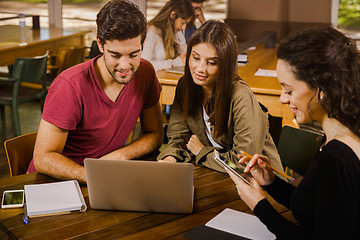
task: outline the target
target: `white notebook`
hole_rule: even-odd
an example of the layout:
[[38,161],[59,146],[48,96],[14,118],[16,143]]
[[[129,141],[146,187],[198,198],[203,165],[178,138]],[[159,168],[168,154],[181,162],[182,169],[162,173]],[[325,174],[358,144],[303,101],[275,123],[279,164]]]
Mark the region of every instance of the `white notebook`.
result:
[[24,185],[25,193],[26,208],[29,217],[35,217],[58,214],[69,213],[75,211],[86,211],[87,207],[85,202],[79,185],[76,180],[71,180],[67,181],[57,182],[51,183],[26,185]]
[[228,232],[233,234],[251,239],[264,240],[276,239],[275,235],[268,230],[267,228],[256,216],[226,208],[226,209],[205,224],[207,227],[211,227],[223,231]]

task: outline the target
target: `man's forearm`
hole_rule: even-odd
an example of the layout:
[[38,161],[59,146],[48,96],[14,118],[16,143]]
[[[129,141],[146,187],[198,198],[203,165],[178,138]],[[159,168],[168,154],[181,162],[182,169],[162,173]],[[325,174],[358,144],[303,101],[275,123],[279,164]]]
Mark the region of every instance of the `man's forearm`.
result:
[[70,159],[59,153],[55,152],[52,152],[44,154],[40,157],[34,157],[34,164],[37,171],[41,173],[45,174],[58,179],[62,179],[66,180],[73,179],[77,180],[82,183],[86,183],[86,179],[85,174],[84,167],[76,163]]

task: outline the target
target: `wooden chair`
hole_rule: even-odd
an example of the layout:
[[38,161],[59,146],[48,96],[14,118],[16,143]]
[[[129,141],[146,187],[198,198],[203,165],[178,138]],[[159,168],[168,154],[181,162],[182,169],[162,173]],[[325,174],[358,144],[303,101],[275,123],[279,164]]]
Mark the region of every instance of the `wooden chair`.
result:
[[33,157],[33,154],[35,142],[37,136],[37,132],[33,132],[16,137],[5,141],[4,144],[6,154],[11,177],[22,174],[25,174],[28,168],[28,166],[31,161]]
[[53,73],[54,71],[54,75],[49,77],[47,84],[47,86],[51,84],[53,79],[57,76],[64,70],[75,65],[80,63],[84,61],[84,57],[85,47],[83,46],[73,46],[71,47],[61,47],[56,54],[49,56],[49,60],[50,59],[47,67],[49,71],[49,72]]

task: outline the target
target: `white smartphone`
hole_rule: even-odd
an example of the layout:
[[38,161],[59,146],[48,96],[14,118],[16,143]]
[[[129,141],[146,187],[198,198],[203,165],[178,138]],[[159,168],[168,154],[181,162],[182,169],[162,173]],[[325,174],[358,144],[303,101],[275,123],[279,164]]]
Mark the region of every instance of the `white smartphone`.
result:
[[3,192],[3,194],[1,206],[3,208],[16,208],[23,207],[24,203],[24,190],[7,190]]
[[214,157],[217,162],[225,168],[229,170],[246,183],[251,186],[254,186],[250,183],[249,179],[249,175],[248,174],[241,171],[242,170],[238,168],[233,164],[231,162],[232,167],[225,162],[225,160],[221,159],[221,156],[220,156],[218,151],[216,150],[214,150]]

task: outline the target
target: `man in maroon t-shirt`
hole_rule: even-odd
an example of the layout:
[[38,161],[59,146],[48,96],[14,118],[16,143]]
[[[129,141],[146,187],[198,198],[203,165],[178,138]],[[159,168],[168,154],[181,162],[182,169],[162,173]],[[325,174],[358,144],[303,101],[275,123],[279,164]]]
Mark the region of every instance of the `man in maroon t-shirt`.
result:
[[[107,3],[99,12],[97,16],[97,42],[102,55],[64,71],[55,80],[49,90],[38,132],[33,161],[29,167],[29,172],[37,171],[59,179],[75,179],[86,184],[85,171],[82,165],[84,158],[89,157],[126,160],[139,158],[158,149],[162,142],[163,133],[161,112],[159,102],[161,89],[154,70],[152,66],[148,61],[141,59],[142,45],[146,36],[146,19],[137,6],[127,0],[114,0]],[[139,116],[143,134],[130,144],[125,146],[126,140],[136,123]]]

